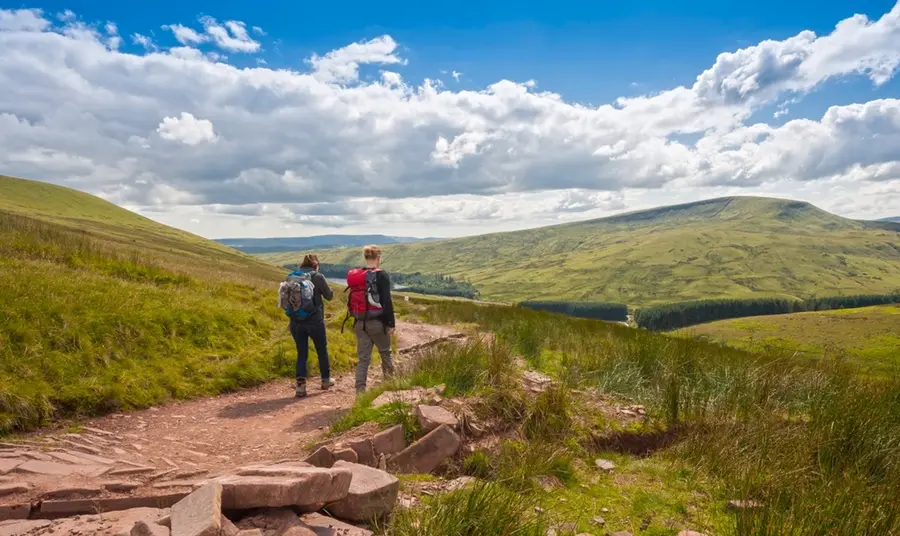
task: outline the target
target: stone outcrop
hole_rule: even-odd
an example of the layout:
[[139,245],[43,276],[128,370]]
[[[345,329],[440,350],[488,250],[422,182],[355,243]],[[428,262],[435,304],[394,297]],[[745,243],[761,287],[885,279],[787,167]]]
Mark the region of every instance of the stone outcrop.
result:
[[430,473],[436,470],[445,459],[456,454],[461,444],[461,439],[451,428],[445,425],[441,425],[408,447],[388,461],[388,467],[394,471],[401,474]]
[[424,433],[429,433],[441,425],[445,425],[451,428],[456,429],[459,425],[459,421],[454,414],[439,406],[419,405],[416,411],[417,420]]
[[347,496],[340,501],[327,505],[327,510],[338,518],[354,521],[363,522],[382,517],[392,512],[396,503],[400,485],[399,480],[395,477],[383,471],[363,465],[340,461],[335,464],[335,468],[345,468],[351,471],[352,477]]

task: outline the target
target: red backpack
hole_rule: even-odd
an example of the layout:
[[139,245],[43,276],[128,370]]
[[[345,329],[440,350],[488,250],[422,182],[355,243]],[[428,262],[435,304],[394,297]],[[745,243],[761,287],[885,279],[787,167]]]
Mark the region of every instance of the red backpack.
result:
[[377,274],[381,269],[369,268],[355,268],[348,271],[346,280],[349,292],[348,303],[348,316],[363,320],[380,316],[383,310],[380,300],[380,296],[376,282]]

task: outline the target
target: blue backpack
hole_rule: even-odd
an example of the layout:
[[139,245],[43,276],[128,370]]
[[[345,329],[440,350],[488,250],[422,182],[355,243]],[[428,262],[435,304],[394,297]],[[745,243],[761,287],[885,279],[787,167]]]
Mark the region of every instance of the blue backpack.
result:
[[315,289],[310,272],[299,270],[289,274],[286,279],[279,287],[279,306],[287,316],[300,320],[305,320],[316,312],[317,308],[314,301]]

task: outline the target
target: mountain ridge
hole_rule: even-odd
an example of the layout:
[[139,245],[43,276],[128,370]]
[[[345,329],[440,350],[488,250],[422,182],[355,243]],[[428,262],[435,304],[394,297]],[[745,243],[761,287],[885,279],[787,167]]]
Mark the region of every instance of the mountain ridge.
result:
[[276,237],[254,238],[228,238],[212,239],[216,242],[243,252],[253,254],[285,252],[308,248],[323,249],[330,249],[346,247],[356,247],[371,244],[381,245],[401,243],[409,243],[438,240],[434,238],[423,238],[392,236],[380,234],[357,235],[347,234],[329,234],[303,237]]
[[[421,243],[385,245],[388,270],[448,275],[471,281],[486,298],[511,301],[545,299],[581,301],[611,301],[639,305],[708,298],[775,296],[805,298],[815,294],[848,294],[893,291],[900,287],[900,224],[857,220],[837,216],[804,201],[752,196],[734,196],[698,201],[540,228]],[[321,253],[325,262],[344,263],[358,261],[358,250],[335,250]],[[279,264],[296,260],[297,254],[262,255],[268,261]]]

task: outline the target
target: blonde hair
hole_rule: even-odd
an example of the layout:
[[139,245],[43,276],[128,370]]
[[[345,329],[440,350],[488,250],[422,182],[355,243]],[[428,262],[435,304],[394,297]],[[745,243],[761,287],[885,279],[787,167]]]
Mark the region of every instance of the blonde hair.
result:
[[381,256],[381,249],[377,246],[373,245],[369,245],[364,248],[364,258],[367,260],[375,260]]

